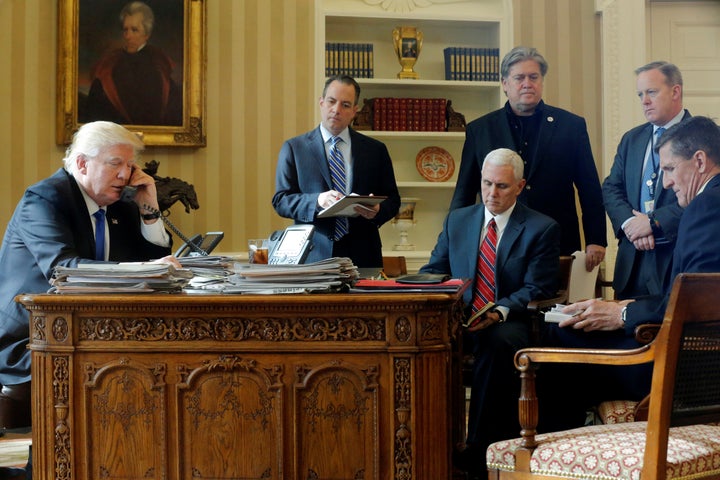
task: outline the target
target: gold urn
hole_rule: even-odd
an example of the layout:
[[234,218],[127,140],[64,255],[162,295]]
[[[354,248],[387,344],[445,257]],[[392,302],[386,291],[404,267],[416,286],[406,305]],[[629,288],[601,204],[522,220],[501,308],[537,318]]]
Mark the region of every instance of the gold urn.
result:
[[412,69],[416,63],[422,47],[423,39],[423,34],[414,27],[400,26],[393,29],[393,40],[395,51],[402,69],[396,76],[400,79],[419,79],[419,74]]

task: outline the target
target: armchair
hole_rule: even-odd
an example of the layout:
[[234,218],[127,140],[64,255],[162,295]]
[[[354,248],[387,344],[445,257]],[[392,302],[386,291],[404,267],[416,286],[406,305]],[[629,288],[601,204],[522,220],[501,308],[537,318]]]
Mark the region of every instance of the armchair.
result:
[[[521,373],[522,385],[519,407],[521,438],[494,443],[487,449],[487,464],[491,479],[528,479],[537,477],[545,479],[578,478],[606,479],[617,478],[667,479],[676,478],[720,478],[720,387],[720,311],[715,300],[720,289],[720,273],[701,274],[681,274],[676,278],[663,322],[656,338],[649,344],[633,350],[605,350],[530,348],[519,351],[515,358],[515,365]],[[608,365],[632,365],[654,361],[648,421],[588,426],[561,432],[537,434],[538,414],[538,400],[535,389],[535,370],[540,363],[578,362]]]

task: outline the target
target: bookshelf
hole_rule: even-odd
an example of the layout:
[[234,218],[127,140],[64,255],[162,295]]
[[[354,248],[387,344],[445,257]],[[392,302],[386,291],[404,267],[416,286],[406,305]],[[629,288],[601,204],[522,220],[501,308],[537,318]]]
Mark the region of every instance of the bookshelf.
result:
[[[361,87],[360,108],[365,99],[384,97],[411,98],[445,98],[452,101],[453,110],[464,115],[466,123],[503,105],[505,98],[499,81],[446,80],[444,50],[448,47],[499,49],[500,57],[512,47],[512,0],[460,0],[452,2],[433,0],[418,2],[403,0],[316,0],[316,53],[315,69],[318,86],[325,81],[325,42],[368,44],[373,46],[373,78],[356,78]],[[405,255],[409,271],[413,272],[426,263],[440,231],[452,196],[460,164],[465,132],[361,131],[365,134],[383,141],[388,147],[393,163],[397,182],[402,198],[417,198],[414,227],[408,232],[409,242],[415,245],[415,250],[392,250],[400,240],[399,232],[390,221],[381,228],[384,255]],[[402,70],[393,46],[392,30],[399,26],[415,26],[423,35],[423,43],[414,68],[420,79],[398,79],[396,74]],[[425,180],[416,167],[416,156],[424,147],[440,147],[450,154],[454,162],[454,175],[445,182],[432,182]]]

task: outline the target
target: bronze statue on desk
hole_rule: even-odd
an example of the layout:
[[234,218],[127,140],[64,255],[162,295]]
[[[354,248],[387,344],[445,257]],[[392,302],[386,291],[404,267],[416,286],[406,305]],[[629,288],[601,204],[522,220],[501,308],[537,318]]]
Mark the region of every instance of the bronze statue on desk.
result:
[[190,213],[191,209],[195,210],[200,208],[194,186],[180,179],[171,177],[160,177],[156,174],[160,164],[155,160],[146,163],[143,171],[151,176],[155,179],[159,209],[166,217],[171,206],[179,200],[184,206],[186,213]]

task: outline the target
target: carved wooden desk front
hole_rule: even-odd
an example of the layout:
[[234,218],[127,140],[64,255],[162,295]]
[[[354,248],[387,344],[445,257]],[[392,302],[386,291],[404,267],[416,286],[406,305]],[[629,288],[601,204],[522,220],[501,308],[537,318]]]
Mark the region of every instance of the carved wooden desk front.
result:
[[450,449],[457,436],[457,419],[451,418],[453,357],[450,346],[461,317],[461,295],[439,294],[375,294],[268,296],[118,295],[29,295],[18,297],[30,312],[32,366],[34,479],[155,479],[450,479]]

